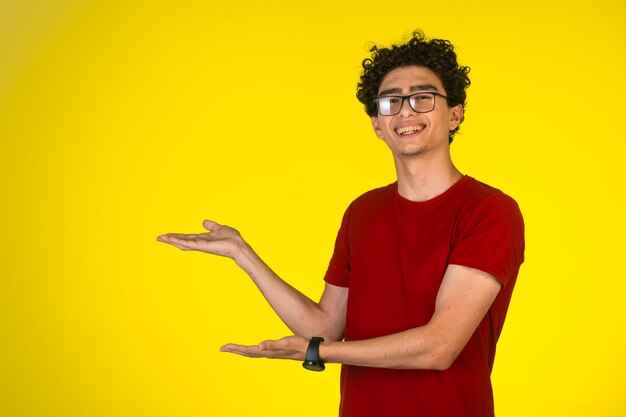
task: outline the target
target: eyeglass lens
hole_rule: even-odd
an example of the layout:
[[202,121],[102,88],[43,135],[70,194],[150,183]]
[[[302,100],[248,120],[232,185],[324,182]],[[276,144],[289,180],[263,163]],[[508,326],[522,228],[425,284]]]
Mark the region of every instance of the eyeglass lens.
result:
[[411,108],[416,112],[421,113],[426,113],[431,111],[434,109],[435,101],[435,95],[431,93],[421,93],[409,96],[397,96],[381,97],[377,98],[378,110],[381,115],[394,115],[400,112],[404,102],[404,100],[408,100]]

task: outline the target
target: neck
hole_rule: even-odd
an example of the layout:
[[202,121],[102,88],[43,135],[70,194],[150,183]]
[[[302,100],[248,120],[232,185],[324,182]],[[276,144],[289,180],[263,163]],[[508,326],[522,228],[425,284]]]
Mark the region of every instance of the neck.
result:
[[438,196],[447,190],[463,176],[453,164],[448,154],[447,158],[437,160],[433,160],[417,156],[410,158],[395,158],[395,164],[398,181],[398,191],[401,196],[409,200],[418,202],[422,201],[426,201]]

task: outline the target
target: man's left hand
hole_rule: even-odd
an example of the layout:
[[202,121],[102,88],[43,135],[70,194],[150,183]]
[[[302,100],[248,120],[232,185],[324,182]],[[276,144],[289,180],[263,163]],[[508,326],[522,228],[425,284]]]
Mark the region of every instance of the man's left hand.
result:
[[264,341],[256,345],[249,346],[234,344],[227,344],[221,347],[220,351],[232,353],[248,357],[257,358],[283,359],[300,360],[304,360],[307,348],[310,340],[300,336],[289,336],[278,340],[270,340]]

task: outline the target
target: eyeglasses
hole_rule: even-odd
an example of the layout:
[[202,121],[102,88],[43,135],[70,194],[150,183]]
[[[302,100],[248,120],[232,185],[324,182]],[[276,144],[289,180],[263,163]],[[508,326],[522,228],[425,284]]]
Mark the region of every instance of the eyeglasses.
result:
[[375,99],[379,114],[383,116],[391,116],[400,113],[406,99],[412,109],[412,110],[418,113],[427,113],[433,111],[435,104],[435,97],[438,96],[447,99],[447,97],[439,93],[433,92],[421,92],[412,95],[404,96],[383,96]]

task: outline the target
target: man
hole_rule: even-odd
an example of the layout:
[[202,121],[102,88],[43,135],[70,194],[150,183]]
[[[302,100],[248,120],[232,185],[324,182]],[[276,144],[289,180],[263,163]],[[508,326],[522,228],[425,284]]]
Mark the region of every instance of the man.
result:
[[451,161],[450,144],[463,119],[469,68],[458,65],[452,44],[443,40],[427,40],[417,31],[407,43],[382,49],[372,48],[372,59],[365,59],[357,96],[365,106],[377,136],[388,144],[396,167],[397,183],[368,192],[355,200],[346,211],[326,276],[325,290],[317,304],[283,281],[263,262],[235,229],[205,220],[206,233],[195,235],[167,234],[158,239],[185,250],[198,250],[231,258],[249,275],[272,307],[295,335],[275,341],[266,341],[256,346],[224,345],[221,350],[246,356],[304,360],[306,368],[323,370],[323,362],[342,363],[340,416],[493,416],[494,410],[490,376],[496,347],[524,252],[523,221],[516,203],[505,194],[460,173]]

